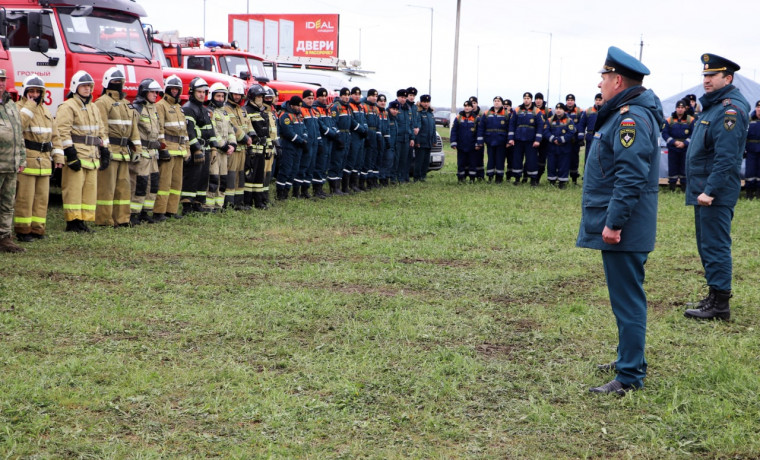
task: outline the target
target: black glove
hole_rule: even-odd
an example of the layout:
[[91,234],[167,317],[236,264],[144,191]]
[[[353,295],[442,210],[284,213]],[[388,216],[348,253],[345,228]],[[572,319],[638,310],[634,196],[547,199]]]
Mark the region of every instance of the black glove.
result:
[[158,150],[158,161],[161,162],[171,161],[171,156],[168,150],[162,149],[163,150]]
[[[237,149],[237,144],[235,143],[231,143],[229,144],[228,145],[228,146],[232,146],[233,147],[233,151]],[[226,150],[225,148],[225,152],[226,154]]]
[[73,171],[78,172],[81,168],[81,162],[78,158],[77,152],[74,146],[64,148],[64,152],[67,166]]
[[587,144],[586,143],[585,141],[581,139],[581,140],[578,141],[578,145],[581,147],[582,147]]
[[111,155],[110,151],[107,147],[99,146],[100,161],[100,165],[99,170],[102,171],[107,169],[110,164],[111,159]]
[[201,164],[205,162],[206,155],[205,154],[204,150],[197,150],[192,154],[193,162],[196,164]]

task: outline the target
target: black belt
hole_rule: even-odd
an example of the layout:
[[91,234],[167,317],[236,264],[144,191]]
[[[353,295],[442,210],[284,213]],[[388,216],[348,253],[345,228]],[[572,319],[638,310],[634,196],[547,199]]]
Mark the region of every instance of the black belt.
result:
[[124,147],[128,146],[129,140],[128,138],[118,137],[109,137],[109,140],[110,144],[119,146]]
[[50,142],[41,143],[28,140],[25,139],[24,142],[27,149],[33,150],[41,152],[48,152],[52,151],[52,143]]
[[141,140],[142,147],[148,149],[159,149],[161,145],[160,141],[155,141]]
[[88,145],[95,146],[100,146],[102,143],[100,138],[95,136],[89,136],[71,135],[71,140],[75,143]]
[[183,137],[171,135],[169,134],[165,134],[165,140],[171,142],[176,143],[181,145],[185,143],[185,139]]

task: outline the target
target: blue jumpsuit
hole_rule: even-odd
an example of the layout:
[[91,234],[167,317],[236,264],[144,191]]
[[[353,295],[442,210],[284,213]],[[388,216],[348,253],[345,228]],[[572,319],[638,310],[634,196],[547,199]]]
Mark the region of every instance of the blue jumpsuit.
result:
[[319,124],[321,132],[321,139],[319,145],[318,152],[313,163],[313,175],[312,182],[315,184],[323,184],[327,178],[327,173],[335,140],[338,136],[338,130],[335,123],[335,119],[330,115],[330,108],[316,100],[314,106],[319,115]]
[[409,106],[405,104],[400,109],[396,118],[397,127],[397,131],[394,166],[395,176],[396,180],[400,183],[405,182],[409,182],[410,156],[411,156],[410,141],[414,139],[413,128],[413,121],[411,112]]
[[351,136],[350,151],[345,163],[344,170],[349,170],[353,181],[355,177],[358,182],[359,172],[364,163],[365,146],[365,140],[369,134],[366,117],[362,104],[351,101],[349,104],[356,127],[352,129]]
[[317,156],[321,139],[321,128],[319,120],[319,113],[315,106],[308,106],[304,103],[301,109],[302,116],[308,137],[308,148],[304,151],[299,164],[299,168],[295,178],[295,182],[294,186],[300,186],[304,191],[309,188],[314,172],[315,161]]
[[[659,153],[658,138],[663,120],[661,103],[654,93],[639,85],[622,91],[605,104],[598,115],[602,123],[590,152],[583,182],[582,215],[576,246],[601,250],[611,306],[617,322],[619,340],[616,379],[624,385],[642,387],[647,367],[644,354],[646,334],[647,301],[643,286],[645,274],[644,265],[655,245],[659,180]],[[601,237],[605,226],[613,230],[621,230],[620,243],[606,244]]]
[[303,122],[300,108],[290,106],[286,101],[282,106],[282,113],[279,118],[278,124],[281,142],[282,154],[276,181],[276,186],[278,190],[289,190],[293,187],[293,183],[300,166],[300,160],[308,146],[306,126]]
[[[665,140],[668,147],[668,180],[669,184],[676,184],[680,179],[682,187],[685,187],[685,166],[686,152],[694,126],[695,121],[694,117],[685,114],[683,118],[678,118],[675,113],[670,117],[668,117],[662,131],[662,138]],[[684,148],[678,148],[674,145],[677,140],[685,143]]]
[[349,153],[351,142],[351,133],[356,129],[358,125],[353,118],[349,103],[344,103],[338,99],[334,103],[330,109],[330,115],[333,119],[338,132],[338,136],[335,140],[329,166],[328,175],[328,180],[333,181],[341,180],[346,174],[350,175],[350,169],[345,168],[345,163]]
[[496,182],[502,182],[504,177],[509,127],[511,116],[511,111],[507,111],[504,107],[497,111],[492,108],[480,116],[478,124],[477,143],[480,146],[487,145],[488,155],[488,160],[486,169],[486,173],[489,178],[495,177]]
[[758,182],[760,179],[760,119],[753,110],[749,124],[747,140],[745,148],[746,157],[745,174],[745,187],[748,192],[748,196],[752,197],[755,190],[758,190]]
[[[697,248],[703,265],[708,286],[718,290],[730,291],[732,282],[731,223],[741,187],[740,169],[747,136],[749,105],[738,89],[731,84],[706,94],[699,99],[704,109],[696,124],[686,156],[686,205],[694,205]],[[714,198],[710,206],[698,206],[697,197],[702,193]]]
[[544,134],[544,138],[548,144],[547,151],[547,179],[552,183],[557,181],[562,182],[567,182],[569,173],[570,163],[570,157],[572,150],[572,141],[576,136],[576,128],[572,119],[566,116],[560,117],[556,114],[547,121]]
[[377,178],[379,174],[376,170],[377,159],[380,151],[379,143],[382,143],[382,135],[380,129],[379,107],[365,98],[362,105],[366,115],[366,119],[368,130],[368,134],[365,143],[365,158],[360,172],[362,179]]
[[589,152],[590,152],[592,145],[591,145],[594,138],[595,128],[598,112],[601,107],[594,105],[582,113],[577,128],[578,141],[579,140],[585,141],[585,151],[584,166],[587,161]]
[[421,180],[425,180],[430,162],[430,153],[432,148],[435,144],[435,133],[436,135],[435,121],[432,109],[423,110],[422,106],[418,106],[419,131],[415,138],[415,144],[416,148],[414,166],[414,177],[415,181]]
[[[570,160],[570,175],[574,182],[579,178],[579,159],[580,143],[574,138],[571,143],[572,149]],[[577,126],[584,111],[579,106],[574,106],[571,110],[569,106],[566,115],[573,120],[574,124]]]
[[454,120],[451,130],[450,137],[450,146],[457,149],[457,177],[460,182],[464,181],[466,176],[470,177],[471,181],[475,181],[478,171],[483,172],[482,155],[479,156],[475,148],[477,140],[477,119],[472,113],[468,115],[462,110]]
[[527,108],[521,105],[515,109],[515,113],[511,118],[508,139],[514,141],[513,162],[513,169],[512,174],[516,179],[523,176],[523,165],[527,171],[527,175],[532,178],[537,178],[538,174],[538,165],[537,150],[533,145],[534,141],[540,143],[542,140],[544,120],[539,109],[533,107]]

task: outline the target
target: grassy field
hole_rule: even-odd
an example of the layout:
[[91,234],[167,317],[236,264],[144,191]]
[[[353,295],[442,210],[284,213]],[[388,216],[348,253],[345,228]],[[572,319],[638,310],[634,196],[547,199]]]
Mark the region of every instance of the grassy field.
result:
[[51,209],[49,239],[29,245],[27,253],[0,258],[0,458],[549,458],[760,458],[760,339],[757,332],[760,297],[760,202],[739,202],[734,222],[735,290],[730,323],[699,323],[683,319],[684,304],[706,292],[694,241],[691,209],[683,205],[683,194],[661,193],[657,248],[648,261],[646,289],[650,300],[648,346],[649,375],[645,389],[622,398],[590,396],[587,389],[612,378],[595,372],[595,365],[615,358],[616,330],[608,302],[599,252],[574,248],[580,214],[580,187],[564,189],[455,184],[455,156],[448,155],[446,168],[423,183],[317,202],[288,200],[268,211],[204,216],[131,229],[101,229],[94,235],[64,234],[61,207]]

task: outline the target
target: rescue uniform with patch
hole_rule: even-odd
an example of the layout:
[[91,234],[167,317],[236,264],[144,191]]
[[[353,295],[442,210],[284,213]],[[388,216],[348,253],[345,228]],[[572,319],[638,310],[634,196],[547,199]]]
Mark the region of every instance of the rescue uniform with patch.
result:
[[483,156],[477,152],[475,148],[477,144],[477,126],[478,120],[472,111],[469,115],[463,111],[454,119],[451,130],[450,139],[450,146],[457,149],[457,177],[459,182],[463,182],[468,175],[473,183],[478,176],[483,177]]
[[[668,147],[668,183],[674,185],[680,181],[681,186],[685,188],[686,181],[685,168],[686,151],[690,142],[694,128],[695,118],[686,114],[681,118],[674,114],[670,117],[668,117],[662,131],[662,137],[665,141]],[[674,146],[677,141],[683,142],[685,146],[681,148]]]
[[171,160],[159,162],[159,183],[154,210],[154,214],[167,214],[173,216],[177,215],[182,188],[183,168],[184,159],[189,158],[187,125],[186,119],[178,100],[165,93],[161,100],[156,103],[156,111],[158,115],[160,130],[159,140],[164,142],[169,153]]
[[548,120],[544,134],[544,139],[548,141],[547,154],[547,179],[552,185],[559,181],[561,189],[568,181],[568,177],[570,169],[570,164],[573,147],[572,141],[576,136],[576,126],[572,118],[565,115],[561,117],[554,115]]
[[478,125],[477,144],[481,146],[486,145],[488,158],[486,169],[486,174],[490,180],[495,177],[495,182],[499,183],[503,182],[505,171],[505,162],[507,159],[507,146],[510,121],[512,113],[504,107],[497,110],[492,107],[481,116]]
[[141,213],[141,220],[148,220],[145,213],[153,211],[160,180],[158,165],[158,151],[161,147],[160,137],[161,133],[159,120],[155,104],[139,96],[135,100],[133,106],[138,115],[138,127],[141,146],[141,150],[136,159],[130,164],[131,198],[131,214]]
[[[686,155],[686,205],[694,205],[697,245],[708,286],[721,291],[730,291],[732,282],[731,223],[741,187],[740,170],[747,136],[749,104],[737,88],[731,84],[700,97],[703,111],[696,123]],[[702,193],[714,198],[709,207],[699,205],[696,198]]]

